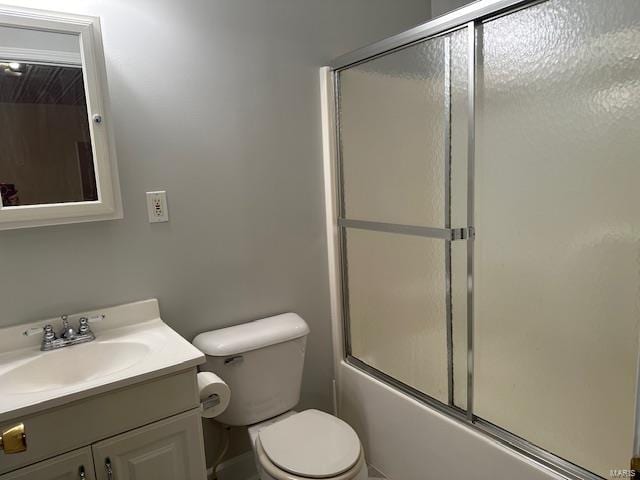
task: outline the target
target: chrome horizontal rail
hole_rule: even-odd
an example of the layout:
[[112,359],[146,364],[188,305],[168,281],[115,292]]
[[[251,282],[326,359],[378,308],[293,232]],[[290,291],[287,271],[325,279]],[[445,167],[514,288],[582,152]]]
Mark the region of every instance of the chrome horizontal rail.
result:
[[391,233],[440,239],[452,241],[459,240],[464,240],[474,235],[473,229],[467,228],[439,228],[389,223],[358,220],[339,218],[337,224],[341,227]]

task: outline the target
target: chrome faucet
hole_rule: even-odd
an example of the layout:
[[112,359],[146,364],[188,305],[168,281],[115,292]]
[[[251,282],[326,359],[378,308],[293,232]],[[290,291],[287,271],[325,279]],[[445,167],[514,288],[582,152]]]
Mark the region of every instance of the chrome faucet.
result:
[[68,317],[67,315],[63,315],[62,314],[61,319],[63,323],[63,327],[59,335],[59,338],[70,340],[76,337],[76,333],[75,331],[70,325],[68,321]]
[[43,333],[41,348],[42,351],[48,351],[95,340],[95,336],[90,327],[90,323],[98,322],[105,318],[105,314],[100,314],[89,317],[82,316],[79,320],[78,329],[76,330],[70,325],[67,315],[62,315],[61,318],[63,326],[58,337],[54,331],[52,325],[48,324],[43,327],[30,328],[23,334],[27,336]]

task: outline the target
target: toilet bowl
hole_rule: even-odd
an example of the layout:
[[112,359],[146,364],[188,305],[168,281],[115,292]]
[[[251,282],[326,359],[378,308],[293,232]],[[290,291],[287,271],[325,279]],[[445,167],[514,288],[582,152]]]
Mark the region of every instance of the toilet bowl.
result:
[[338,480],[366,480],[368,476],[363,450],[357,435],[353,429],[343,421],[329,414],[316,410],[307,410],[299,413],[289,412],[268,421],[249,427],[249,433],[254,451],[257,469],[261,480],[304,480],[315,479]]

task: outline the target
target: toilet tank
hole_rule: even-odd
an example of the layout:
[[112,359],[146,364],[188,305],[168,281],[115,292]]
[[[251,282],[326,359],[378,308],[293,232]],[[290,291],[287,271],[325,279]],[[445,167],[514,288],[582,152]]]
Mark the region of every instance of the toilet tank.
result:
[[194,339],[193,344],[206,355],[206,363],[200,367],[201,371],[211,371],[224,380],[229,386],[231,393],[230,402],[225,412],[216,418],[218,422],[234,426],[251,425],[283,413],[293,408],[299,401],[306,343],[309,328],[304,320],[295,313],[286,313],[239,325],[202,333]]

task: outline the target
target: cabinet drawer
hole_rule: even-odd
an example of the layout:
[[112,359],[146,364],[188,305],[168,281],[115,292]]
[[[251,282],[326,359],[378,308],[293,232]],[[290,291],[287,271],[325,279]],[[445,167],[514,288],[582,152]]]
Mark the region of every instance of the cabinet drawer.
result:
[[90,447],[85,447],[51,459],[40,462],[0,476],[0,480],[95,480],[92,455]]
[[194,408],[199,405],[196,378],[196,368],[173,375],[162,377],[80,400],[55,408],[4,423],[0,428],[22,422],[25,426],[25,431],[27,438],[27,450],[21,453],[13,454],[0,453],[0,474],[88,445],[112,436]]

